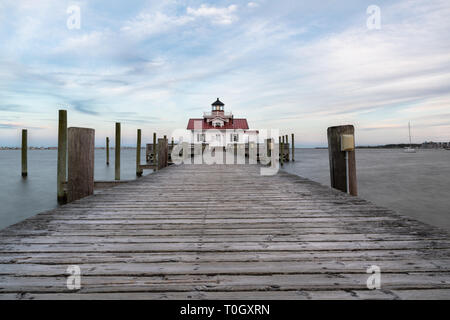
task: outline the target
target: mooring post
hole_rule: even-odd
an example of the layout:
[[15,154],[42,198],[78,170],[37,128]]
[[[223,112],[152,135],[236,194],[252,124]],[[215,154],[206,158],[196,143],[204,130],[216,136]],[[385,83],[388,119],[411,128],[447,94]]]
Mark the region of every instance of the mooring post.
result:
[[22,177],[27,177],[27,153],[28,149],[27,138],[27,129],[23,129],[22,132],[22,140],[21,159],[21,173]]
[[169,154],[168,149],[169,149],[168,144],[168,140],[169,139],[165,138],[164,155],[165,167],[169,166],[168,165],[168,158]]
[[331,184],[332,187],[355,196],[357,195],[356,163],[355,159],[354,134],[354,125],[345,125],[341,126],[329,127],[327,131],[328,141],[329,160]]
[[141,129],[137,129],[137,137],[136,156],[136,175],[138,176],[142,176],[143,171],[140,166],[141,162]]
[[120,160],[121,142],[121,124],[116,122],[115,127],[115,180],[120,180]]
[[67,174],[67,110],[59,110],[58,129],[58,134],[57,167],[57,201],[60,203],[64,203],[67,201],[67,197],[66,193],[64,189],[64,183],[66,182]]
[[292,147],[292,153],[291,158],[294,163],[295,160],[295,154],[294,139],[294,133],[292,133],[291,141]]
[[266,156],[268,160],[267,163],[270,167],[271,163],[271,154],[272,150],[271,149],[271,143],[272,139],[271,138],[267,139],[266,140]]
[[288,135],[284,136],[286,137],[286,161],[289,162],[290,154],[289,146]]
[[106,137],[106,165],[109,166],[109,137]]
[[157,166],[158,170],[159,170],[167,166],[167,148],[168,150],[167,140],[163,138],[159,138],[161,139],[158,139],[158,145],[157,143],[158,149],[157,153],[158,157]]
[[72,127],[68,129],[68,171],[67,194],[67,201],[71,202],[76,200],[93,194],[94,190],[94,164],[95,142],[95,130],[93,129]]
[[156,146],[157,142],[156,137],[156,133],[153,133],[153,163],[156,167],[157,163],[157,151]]
[[280,165],[283,166],[284,158],[283,160],[284,156],[283,158],[283,153],[284,149],[283,151],[284,146],[283,141],[284,143],[284,136],[283,139],[280,137],[279,136],[279,141],[280,157]]
[[171,148],[169,148],[168,153],[168,162],[169,160],[172,164],[173,163],[172,154],[172,153],[174,149],[174,137],[171,137]]

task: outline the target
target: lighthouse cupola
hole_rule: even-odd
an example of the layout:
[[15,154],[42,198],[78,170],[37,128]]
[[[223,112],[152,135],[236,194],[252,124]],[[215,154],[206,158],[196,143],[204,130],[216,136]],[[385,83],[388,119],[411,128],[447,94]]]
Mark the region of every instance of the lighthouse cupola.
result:
[[224,110],[224,103],[222,103],[219,99],[218,97],[217,100],[213,103],[212,104],[212,111],[215,112],[222,112],[223,114]]

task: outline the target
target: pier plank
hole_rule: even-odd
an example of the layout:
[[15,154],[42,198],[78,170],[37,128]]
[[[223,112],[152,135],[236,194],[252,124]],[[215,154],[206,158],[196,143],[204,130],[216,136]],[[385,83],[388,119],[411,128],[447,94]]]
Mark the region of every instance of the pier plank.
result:
[[[352,197],[309,180],[280,171],[276,176],[261,176],[257,165],[182,165],[167,167],[141,179],[98,191],[93,195],[43,213],[0,231],[0,299],[283,299],[450,299],[450,237],[446,232],[411,219],[357,197]],[[82,273],[81,290],[72,291],[66,287],[67,266],[79,265]],[[374,264],[381,268],[382,290],[370,290],[366,288],[367,268]]]

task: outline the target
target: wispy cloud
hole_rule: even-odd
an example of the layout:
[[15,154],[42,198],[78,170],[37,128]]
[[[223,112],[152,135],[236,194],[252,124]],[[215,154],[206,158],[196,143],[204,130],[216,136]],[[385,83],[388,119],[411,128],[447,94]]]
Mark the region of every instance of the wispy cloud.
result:
[[45,129],[44,127],[40,127],[28,126],[23,124],[15,123],[4,123],[0,122],[0,129]]
[[198,17],[205,18],[209,19],[212,23],[218,24],[222,24],[226,25],[234,22],[239,18],[234,14],[237,10],[238,6],[233,4],[226,7],[215,7],[203,4],[199,8],[195,8],[187,7],[187,14],[194,17]]
[[84,100],[80,101],[72,101],[72,102],[68,104],[68,107],[73,109],[81,113],[89,115],[97,115],[100,113],[95,110],[94,100]]

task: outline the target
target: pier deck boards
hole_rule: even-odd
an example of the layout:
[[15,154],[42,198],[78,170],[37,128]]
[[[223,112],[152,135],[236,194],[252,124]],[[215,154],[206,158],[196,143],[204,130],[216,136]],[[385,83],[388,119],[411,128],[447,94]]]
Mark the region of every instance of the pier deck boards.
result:
[[[379,299],[450,298],[450,236],[446,233],[356,197],[352,197],[283,171],[274,176],[259,176],[259,166],[237,165],[183,165],[169,167],[133,182],[103,190],[94,195],[25,220],[0,232],[0,299],[108,299],[340,299]],[[81,269],[81,289],[73,292],[66,287],[68,265],[79,265]],[[381,290],[368,290],[366,268],[374,264],[381,268]]]

